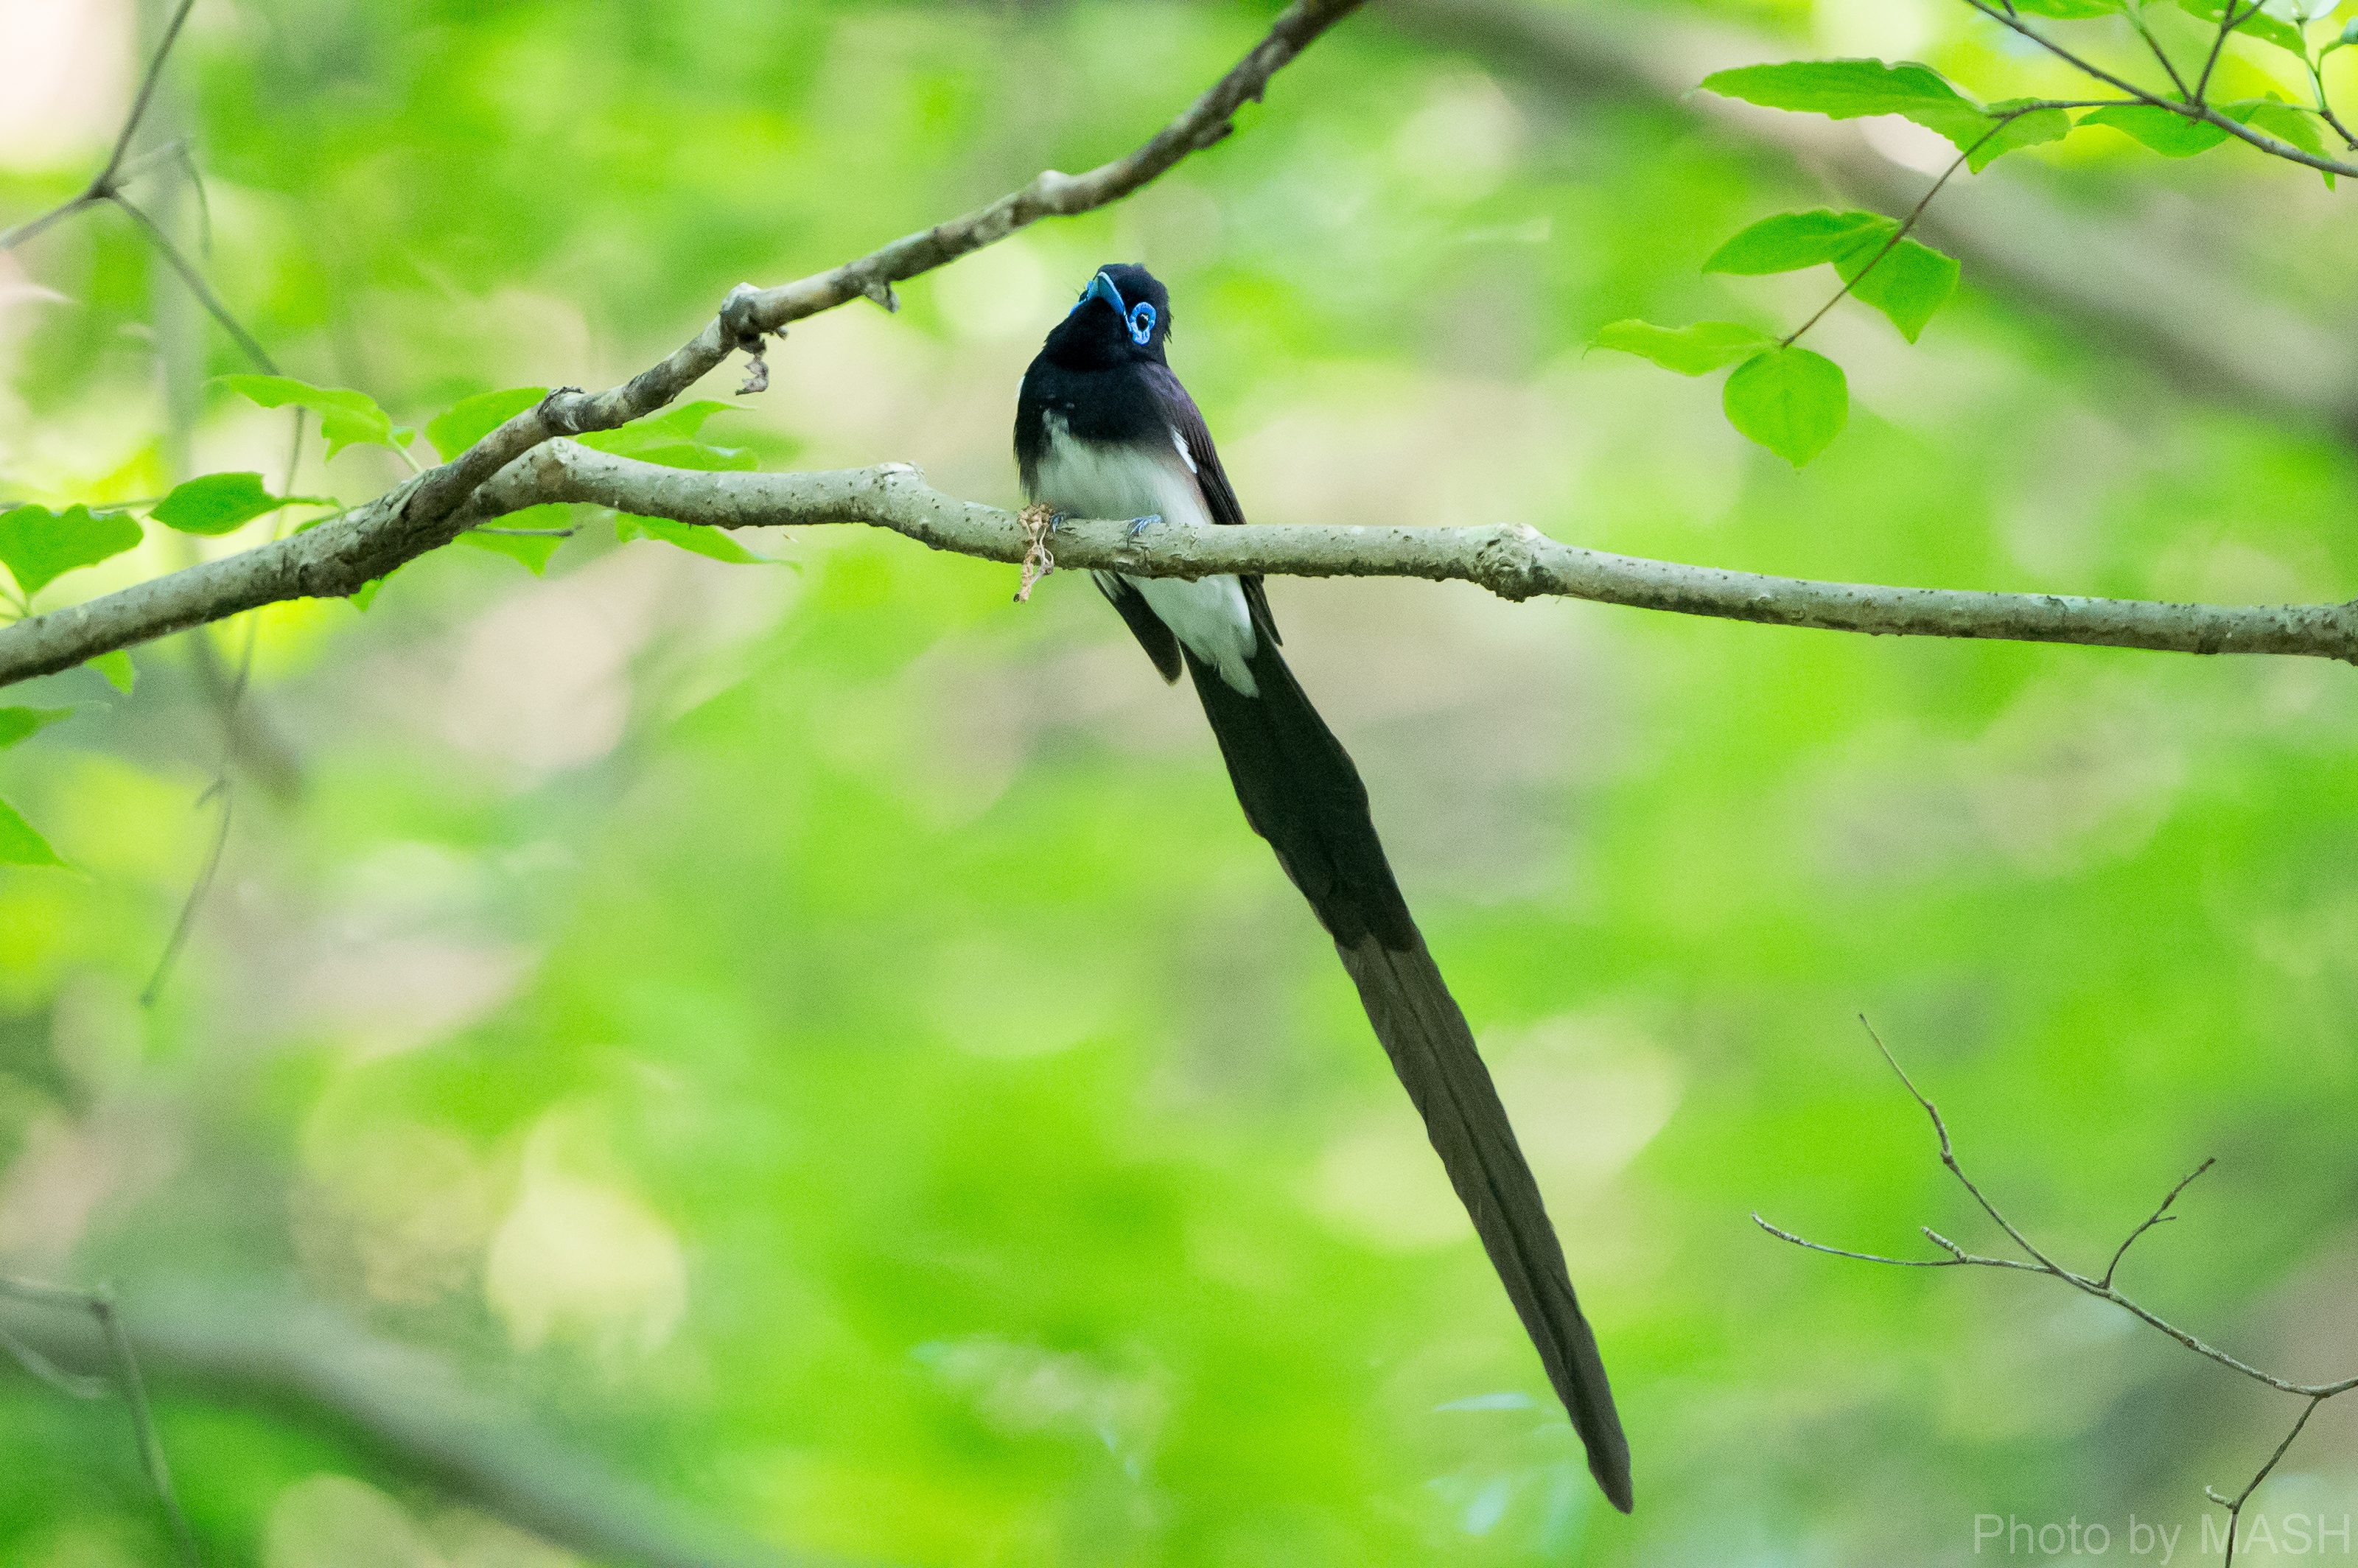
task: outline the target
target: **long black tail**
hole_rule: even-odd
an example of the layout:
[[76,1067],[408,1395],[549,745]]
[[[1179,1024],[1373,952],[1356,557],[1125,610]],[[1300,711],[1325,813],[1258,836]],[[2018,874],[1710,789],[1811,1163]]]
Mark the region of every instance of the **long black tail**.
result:
[[1250,825],[1266,838],[1335,941],[1374,1026],[1586,1449],[1590,1470],[1609,1499],[1624,1512],[1633,1507],[1628,1451],[1593,1335],[1578,1305],[1557,1238],[1472,1033],[1409,914],[1371,822],[1364,787],[1350,759],[1303,693],[1264,622],[1251,669],[1260,695],[1245,697],[1189,653],[1187,665]]

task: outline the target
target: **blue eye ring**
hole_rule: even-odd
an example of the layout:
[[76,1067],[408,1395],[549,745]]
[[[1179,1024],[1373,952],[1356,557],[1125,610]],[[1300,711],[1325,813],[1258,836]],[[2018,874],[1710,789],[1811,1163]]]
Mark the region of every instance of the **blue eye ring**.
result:
[[1151,303],[1140,302],[1130,311],[1125,322],[1134,343],[1144,347],[1151,340],[1156,318],[1156,311]]

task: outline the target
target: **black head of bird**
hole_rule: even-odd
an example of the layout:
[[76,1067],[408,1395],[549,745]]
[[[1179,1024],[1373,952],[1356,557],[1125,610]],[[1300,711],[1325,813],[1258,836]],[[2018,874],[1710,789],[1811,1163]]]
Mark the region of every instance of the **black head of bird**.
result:
[[1109,368],[1127,362],[1163,362],[1171,323],[1169,296],[1163,286],[1141,265],[1113,263],[1097,271],[1065,319],[1048,336],[1043,352],[1061,367],[1076,370]]

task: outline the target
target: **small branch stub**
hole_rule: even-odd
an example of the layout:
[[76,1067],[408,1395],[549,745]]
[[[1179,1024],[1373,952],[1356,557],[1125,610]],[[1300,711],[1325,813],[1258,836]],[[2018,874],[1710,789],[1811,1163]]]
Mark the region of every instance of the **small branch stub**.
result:
[[[717,318],[725,342],[749,355],[745,379],[738,389],[738,396],[760,394],[768,389],[769,373],[764,351],[769,332],[754,325],[752,317],[760,291],[752,284],[741,282],[731,288],[723,300]],[[774,329],[775,336],[784,337],[784,326]]]

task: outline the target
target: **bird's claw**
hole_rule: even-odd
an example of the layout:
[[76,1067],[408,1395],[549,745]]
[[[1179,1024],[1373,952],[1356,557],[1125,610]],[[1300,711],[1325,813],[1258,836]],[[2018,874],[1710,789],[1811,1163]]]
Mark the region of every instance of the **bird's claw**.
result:
[[1130,540],[1136,540],[1145,529],[1163,521],[1162,515],[1156,513],[1130,519],[1127,536]]
[[1060,530],[1062,525],[1070,519],[1071,514],[1060,510],[1050,514],[1046,520],[1046,530],[1052,534]]

